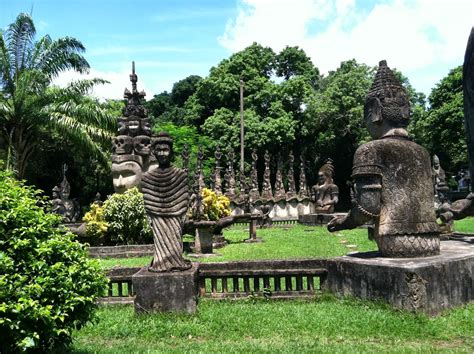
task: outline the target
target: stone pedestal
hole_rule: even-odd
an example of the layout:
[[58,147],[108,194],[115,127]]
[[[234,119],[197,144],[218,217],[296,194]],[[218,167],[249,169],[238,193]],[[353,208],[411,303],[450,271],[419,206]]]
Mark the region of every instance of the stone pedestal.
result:
[[393,306],[404,310],[425,312],[431,315],[437,314],[448,308],[465,304],[474,300],[474,240],[467,241],[445,241],[441,243],[441,255],[421,258],[381,258],[378,252],[359,253],[334,259],[328,262],[328,273],[327,284],[328,290],[338,295],[345,296],[349,295],[368,300],[383,299]]
[[135,294],[134,304],[136,313],[163,312],[183,312],[194,313],[197,305],[198,291],[198,282],[197,265],[193,264],[192,268],[188,270],[179,272],[169,272],[159,273],[149,272],[147,267],[143,268],[132,277],[133,287]]
[[198,226],[195,231],[195,241],[194,252],[198,254],[204,254],[213,253],[213,235],[210,227],[205,226],[201,227]]

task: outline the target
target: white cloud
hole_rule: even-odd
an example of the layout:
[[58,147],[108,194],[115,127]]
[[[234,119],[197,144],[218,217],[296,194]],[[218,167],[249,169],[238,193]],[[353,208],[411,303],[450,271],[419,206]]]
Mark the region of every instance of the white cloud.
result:
[[[129,77],[132,68],[114,72],[113,71],[105,72],[92,69],[90,70],[89,74],[82,75],[74,71],[67,71],[62,73],[54,80],[53,84],[63,87],[73,80],[99,78],[109,81],[109,84],[97,85],[94,89],[91,95],[100,99],[119,99],[123,98],[123,93],[125,88],[131,89],[131,83]],[[139,91],[143,90],[148,91],[144,84],[140,80],[139,76],[137,85]]]
[[[123,66],[123,70],[113,71],[102,71],[91,69],[89,74],[83,75],[73,71],[67,71],[62,73],[54,80],[53,84],[62,87],[66,86],[70,82],[74,80],[85,79],[100,78],[109,81],[109,84],[97,85],[91,93],[91,96],[99,98],[100,100],[109,99],[122,99],[125,88],[131,89],[131,84],[129,76],[131,73],[131,68],[128,64]],[[144,66],[141,62],[137,72],[138,78],[137,87],[139,91],[145,91],[147,95],[146,98],[148,100],[152,98],[154,94],[165,91],[169,92],[176,81],[175,75],[171,71],[167,74],[159,73],[144,73],[139,69]]]
[[[386,59],[391,67],[396,67],[406,74],[416,89],[429,93],[430,88],[453,68],[462,63],[468,35],[474,23],[474,8],[471,0],[396,0],[380,2],[370,9],[365,9],[360,6],[361,1],[349,0],[276,0],[241,0],[238,16],[228,22],[225,32],[218,40],[226,48],[233,52],[241,50],[255,41],[278,51],[288,45],[298,45],[311,57],[314,63],[323,73],[337,68],[341,61],[354,58],[358,61],[374,66],[382,59]],[[313,27],[319,31],[308,31]],[[433,81],[433,76],[438,76],[437,80]]]

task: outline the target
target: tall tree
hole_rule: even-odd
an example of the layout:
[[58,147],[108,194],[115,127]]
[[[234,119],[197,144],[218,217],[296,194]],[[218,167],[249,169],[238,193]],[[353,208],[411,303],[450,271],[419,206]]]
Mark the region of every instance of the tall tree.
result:
[[463,93],[462,89],[463,75],[462,66],[458,66],[450,71],[446,77],[436,84],[428,98],[429,103],[429,107],[426,113],[418,117],[414,120],[411,130],[418,142],[429,150],[431,154],[437,154],[444,168],[449,171],[456,172],[458,169],[467,167],[468,163],[466,139],[464,124],[463,101]]
[[68,37],[53,40],[47,35],[35,42],[36,31],[32,18],[26,14],[20,14],[5,32],[0,32],[0,132],[7,151],[7,163],[14,168],[18,178],[24,178],[27,165],[43,136],[58,133],[106,161],[106,155],[98,143],[109,139],[116,123],[96,102],[83,97],[94,85],[106,82],[98,79],[76,81],[63,88],[51,87],[53,79],[66,70],[74,70],[81,73],[87,72],[90,66],[82,55],[85,49],[81,42],[74,38]]

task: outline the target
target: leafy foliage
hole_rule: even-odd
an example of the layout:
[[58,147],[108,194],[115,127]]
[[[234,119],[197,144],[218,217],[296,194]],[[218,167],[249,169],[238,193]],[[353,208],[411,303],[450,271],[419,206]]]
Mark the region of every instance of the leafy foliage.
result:
[[143,200],[143,194],[135,187],[121,194],[115,193],[108,197],[104,204],[104,216],[105,220],[108,224],[108,230],[107,230],[109,242],[113,244],[140,244],[152,242],[152,234],[146,216]]
[[0,133],[2,137],[0,142],[7,151],[7,167],[14,169],[19,178],[24,178],[27,166],[44,137],[48,137],[55,133],[66,137],[69,141],[86,150],[104,163],[108,158],[101,147],[101,142],[110,144],[111,134],[116,122],[94,101],[85,96],[94,85],[105,83],[104,80],[97,79],[72,82],[65,88],[51,88],[52,81],[60,73],[66,70],[73,70],[83,73],[88,71],[89,65],[82,55],[85,49],[80,41],[69,36],[53,40],[47,35],[34,42],[36,31],[32,18],[26,14],[20,14],[5,32],[0,32]]
[[218,195],[212,190],[207,188],[203,188],[202,194],[203,200],[203,206],[204,216],[207,220],[211,220],[216,221],[223,217],[231,215],[230,202],[229,198],[223,195]]
[[466,167],[468,159],[464,123],[462,80],[462,66],[458,66],[450,71],[448,75],[440,81],[432,91],[429,97],[430,106],[426,113],[418,117],[414,122],[411,130],[415,136],[417,141],[428,149],[433,154],[437,154],[440,159],[442,166],[448,171],[453,172]]
[[40,191],[25,186],[16,180],[8,173],[0,171],[0,331],[1,335],[0,348],[1,352],[38,351],[47,351],[71,344],[72,329],[81,327],[91,319],[96,305],[96,300],[105,290],[106,279],[100,270],[97,262],[90,260],[84,247],[74,240],[74,235],[59,226],[61,217],[44,211],[45,200],[40,197]]

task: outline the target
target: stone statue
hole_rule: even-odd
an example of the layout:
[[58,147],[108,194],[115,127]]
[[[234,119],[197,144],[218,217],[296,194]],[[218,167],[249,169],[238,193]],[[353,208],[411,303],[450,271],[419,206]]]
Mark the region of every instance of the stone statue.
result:
[[432,162],[433,186],[434,184],[435,201],[436,209],[443,203],[447,201],[447,193],[449,192],[449,188],[446,182],[446,177],[444,169],[440,165],[439,159],[437,155],[433,155]]
[[233,168],[235,154],[231,149],[228,153],[227,157],[228,165],[227,172],[225,175],[226,189],[225,194],[231,201],[236,199],[236,185],[234,167]]
[[270,156],[268,150],[266,150],[264,156],[265,167],[263,179],[262,192],[261,198],[264,200],[273,200],[273,195],[271,186],[270,171]]
[[52,190],[52,198],[51,202],[52,208],[52,212],[61,215],[64,223],[74,223],[79,220],[80,212],[80,206],[76,199],[69,199],[70,191],[71,187],[66,177],[66,173],[68,168],[65,163],[63,166],[63,178],[59,186],[55,186]]
[[353,207],[346,216],[334,218],[328,225],[328,231],[346,230],[371,221],[375,222],[373,235],[382,255],[388,257],[421,257],[439,254],[439,230],[434,209],[434,197],[431,172],[430,157],[426,149],[411,141],[406,130],[410,115],[410,105],[408,95],[385,61],[381,61],[373,83],[366,98],[364,108],[364,119],[373,140],[359,147],[354,155],[353,166],[354,192]]
[[298,196],[300,200],[301,200],[305,199],[309,197],[308,194],[306,177],[305,170],[305,161],[303,155],[300,155],[300,174],[299,187]]
[[52,194],[51,203],[52,207],[51,211],[56,214],[60,214],[63,218],[65,214],[65,208],[63,200],[60,197],[60,188],[56,185],[52,190]]
[[156,136],[152,137],[152,151],[160,166],[147,172],[143,176],[141,183],[145,208],[153,232],[154,246],[154,254],[152,263],[148,270],[154,272],[182,271],[190,268],[192,264],[183,258],[182,232],[189,201],[187,174],[184,170],[170,165],[173,149],[173,141],[167,132],[161,132]]
[[318,184],[312,187],[312,199],[315,204],[315,209],[316,213],[334,213],[334,207],[338,202],[339,189],[333,182],[334,167],[331,159],[327,159],[324,165],[320,169],[318,173]]
[[296,197],[296,187],[294,173],[294,166],[293,168],[294,162],[294,156],[292,151],[291,150],[288,156],[288,165],[289,163],[287,176],[288,180],[288,189],[286,195],[288,200]]
[[256,149],[253,149],[251,154],[252,160],[251,181],[251,188],[249,192],[249,196],[252,200],[253,201],[257,201],[260,197],[260,195],[258,187],[258,176],[257,165],[258,157]]
[[221,195],[222,193],[222,186],[221,171],[221,167],[220,165],[222,157],[222,153],[219,146],[217,146],[215,153],[215,157],[216,161],[215,170],[213,174],[213,178],[214,190],[217,195]]
[[275,188],[274,197],[275,201],[287,200],[286,199],[286,192],[284,187],[283,180],[281,165],[282,165],[281,161],[281,157],[279,154],[277,161],[277,167],[275,183]]
[[124,97],[127,103],[123,110],[123,117],[119,119],[117,135],[113,140],[112,151],[112,174],[114,189],[116,193],[122,193],[131,188],[139,185],[143,173],[151,169],[156,167],[156,160],[151,153],[150,149],[151,145],[151,131],[150,122],[147,116],[147,112],[142,103],[145,96],[145,92],[138,92],[137,87],[137,83],[138,79],[135,73],[135,66],[133,62],[130,78],[132,85],[132,92],[125,88]]

